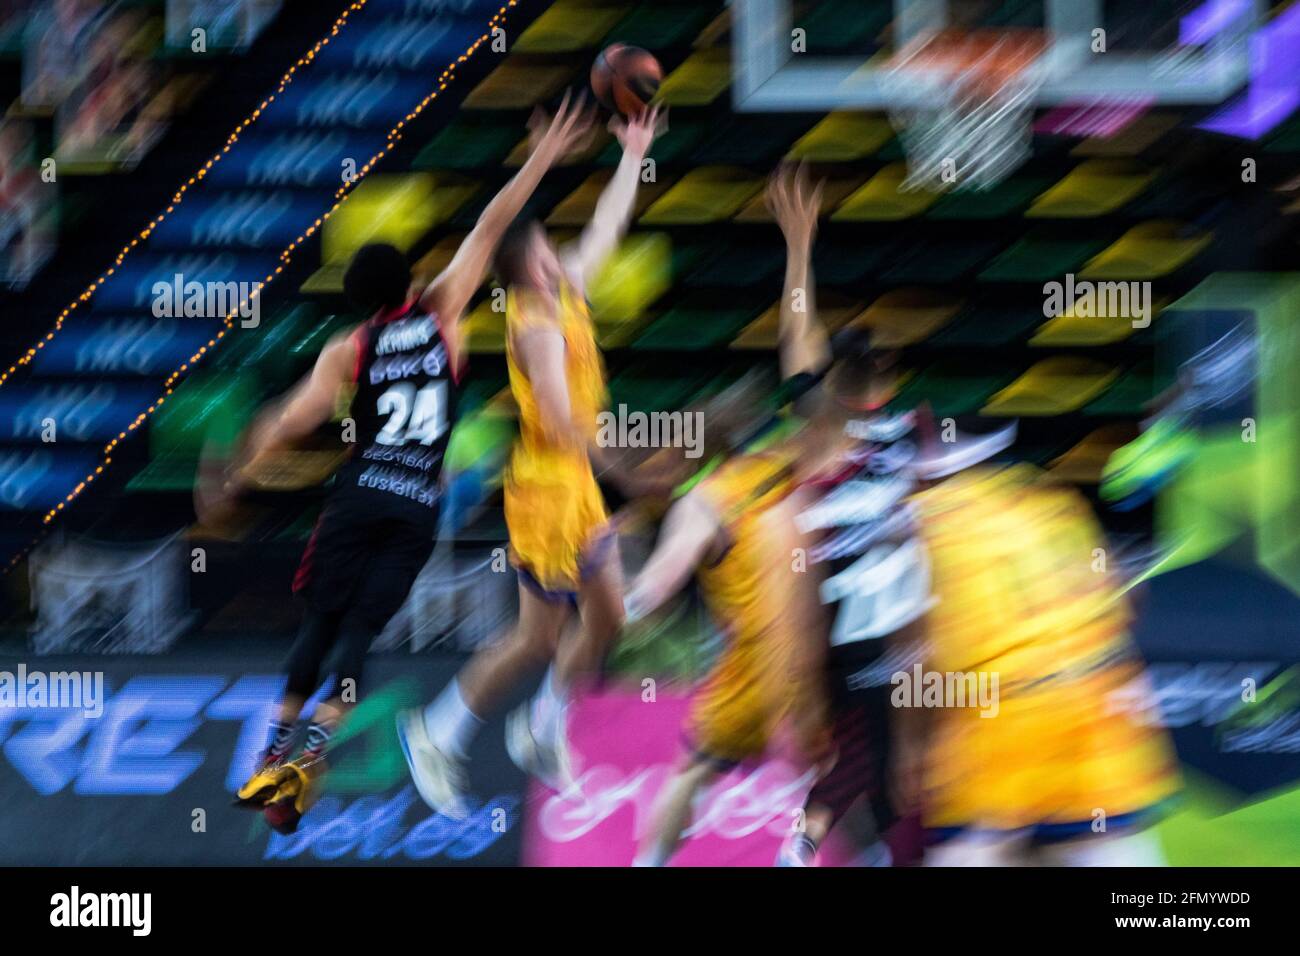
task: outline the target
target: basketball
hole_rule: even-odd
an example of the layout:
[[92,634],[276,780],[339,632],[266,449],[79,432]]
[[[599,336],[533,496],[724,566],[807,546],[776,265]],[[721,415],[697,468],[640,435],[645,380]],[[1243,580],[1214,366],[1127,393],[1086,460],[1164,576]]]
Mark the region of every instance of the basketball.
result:
[[619,43],[607,47],[598,55],[591,69],[591,84],[598,101],[608,109],[626,117],[635,115],[645,108],[658,90],[662,77],[662,68],[654,56],[644,49]]

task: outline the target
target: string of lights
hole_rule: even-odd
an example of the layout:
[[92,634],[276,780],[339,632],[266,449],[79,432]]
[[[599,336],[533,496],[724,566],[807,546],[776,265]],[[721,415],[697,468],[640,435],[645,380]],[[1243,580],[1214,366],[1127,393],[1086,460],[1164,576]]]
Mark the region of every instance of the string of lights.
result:
[[81,304],[90,300],[98,289],[112,276],[136,247],[147,239],[182,203],[189,190],[207,176],[210,171],[238,141],[242,133],[256,121],[290,84],[298,70],[310,64],[324,47],[341,31],[352,14],[364,8],[370,0],[356,0],[338,17],[327,34],[293,64],[281,78],[275,91],[235,127],[221,150],[205,162],[176,192],[162,213],[149,222],[117,255],[112,265],[59,314],[54,324],[41,339],[28,349],[6,370],[0,374],[0,386],[4,385],[18,370],[28,364],[61,330],[65,321]]
[[[318,231],[366,176],[402,139],[405,127],[416,119],[451,83],[459,66],[469,60],[505,20],[508,11],[517,5],[518,0],[508,0],[488,22],[486,30],[441,73],[436,87],[387,133],[385,144],[357,170],[357,174],[335,191],[333,204],[280,253],[281,263],[225,316],[222,327],[184,363],[172,372],[163,383],[163,392],[155,400],[104,447],[102,462],[44,515],[42,521],[47,530],[56,517],[86,489],[111,464],[113,450],[146,422],[174,391],[176,385],[234,326],[235,318],[291,263],[293,251]],[[205,175],[220,155],[211,160],[182,188],[163,214],[126,247],[116,262],[80,300],[85,301],[112,274],[128,252],[149,235],[173,210],[186,190]],[[310,61],[342,27],[348,15],[364,7],[368,0],[356,0],[335,24],[328,36],[318,43],[286,75],[286,79],[300,64]],[[271,96],[238,127],[221,154],[227,153],[242,132],[275,97]],[[26,557],[45,534],[43,533],[10,560],[6,572]],[[57,325],[35,348],[41,347],[59,331]],[[282,92],[287,83],[283,80],[277,93]],[[71,311],[70,307],[60,319],[59,325]],[[26,361],[36,352],[31,349]]]

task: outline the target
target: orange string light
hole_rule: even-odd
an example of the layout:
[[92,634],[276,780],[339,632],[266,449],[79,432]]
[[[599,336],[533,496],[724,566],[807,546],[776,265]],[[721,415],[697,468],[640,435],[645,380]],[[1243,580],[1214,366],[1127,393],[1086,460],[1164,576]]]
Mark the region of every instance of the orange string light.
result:
[[327,36],[321,39],[282,76],[275,92],[271,94],[247,117],[236,126],[221,151],[205,162],[177,191],[163,212],[152,221],[118,253],[112,266],[102,274],[83,292],[61,312],[52,328],[0,375],[0,386],[10,379],[18,369],[27,365],[60,331],[67,317],[83,302],[87,302],[123,262],[135,247],[150,236],[182,202],[185,195],[193,185],[202,180],[239,139],[241,133],[255,122],[261,114],[289,85],[298,69],[311,63],[332,38],[338,34],[351,15],[365,6],[370,0],[355,0],[336,20]]
[[[173,392],[176,382],[232,329],[235,317],[291,262],[293,250],[316,232],[342,204],[370,170],[397,145],[403,135],[402,128],[418,117],[449,84],[454,77],[457,66],[467,61],[481,45],[491,39],[492,32],[505,20],[507,11],[517,5],[518,0],[508,0],[489,21],[486,31],[446,68],[439,77],[437,87],[388,132],[385,145],[358,171],[358,175],[335,192],[333,205],[279,254],[283,263],[254,288],[252,293],[233,308],[223,321],[223,327],[165,380],[163,394],[104,447],[102,463],[44,516],[42,521],[46,528],[111,462],[113,449],[140,427]],[[287,73],[277,93],[282,92],[287,83],[287,79],[304,60],[310,61],[328,41],[328,37],[320,42]],[[335,24],[330,36],[336,35],[349,14],[364,7],[368,0],[356,0]],[[129,249],[147,236],[165,217],[161,216],[120,254],[114,266],[120,265]],[[186,188],[201,178],[219,157],[212,158],[178,193],[172,204],[178,203]],[[11,559],[6,568],[10,570],[30,552],[44,533]],[[36,348],[41,348],[57,331],[63,320],[71,311],[71,306],[60,318],[58,324]],[[110,271],[79,297],[85,301],[103,281]],[[223,153],[237,140],[237,134],[249,123],[245,120],[231,137]],[[273,95],[254,113],[253,118],[273,100]],[[0,380],[0,385],[16,369],[15,365]],[[26,361],[36,353],[30,349]]]

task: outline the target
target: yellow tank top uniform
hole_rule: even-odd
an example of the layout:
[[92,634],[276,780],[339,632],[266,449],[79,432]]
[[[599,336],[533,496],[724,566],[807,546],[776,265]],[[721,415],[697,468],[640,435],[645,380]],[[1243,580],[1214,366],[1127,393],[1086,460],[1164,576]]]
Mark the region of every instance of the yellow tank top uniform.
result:
[[[506,359],[511,390],[518,409],[519,430],[504,477],[504,506],[513,563],[548,593],[576,592],[584,571],[598,556],[594,553],[608,534],[608,515],[588,457],[588,444],[558,442],[543,422],[529,379],[517,363],[513,339],[534,324],[552,324],[546,310],[536,308],[535,292],[508,291],[506,314]],[[608,404],[604,368],[586,303],[567,284],[560,289],[558,305],[559,326],[565,342],[565,367],[572,421],[591,441],[598,430],[597,416]]]
[[774,553],[762,535],[760,523],[765,511],[788,495],[793,487],[789,457],[772,453],[756,453],[732,460],[708,476],[696,489],[712,507],[729,539],[729,548],[714,563],[697,568],[696,576],[704,602],[715,624],[723,632],[724,650],[692,701],[687,732],[696,753],[728,764],[762,754],[793,697],[788,675],[792,639],[784,617],[786,602],[774,583],[790,573],[790,556]]
[[925,668],[946,675],[972,674],[996,689],[993,706],[944,706],[933,714],[926,775],[926,825],[933,828],[1018,829],[1028,827],[1057,828],[1062,837],[1091,830],[1100,809],[1111,828],[1148,811],[1178,788],[1173,752],[1165,735],[1124,705],[1125,690],[1145,677],[1127,632],[1131,614],[1115,578],[1103,565],[1105,539],[1088,503],[1075,490],[1051,483],[1037,469],[1022,465],[999,471],[976,469],[916,496],[937,602],[929,617],[930,654]]

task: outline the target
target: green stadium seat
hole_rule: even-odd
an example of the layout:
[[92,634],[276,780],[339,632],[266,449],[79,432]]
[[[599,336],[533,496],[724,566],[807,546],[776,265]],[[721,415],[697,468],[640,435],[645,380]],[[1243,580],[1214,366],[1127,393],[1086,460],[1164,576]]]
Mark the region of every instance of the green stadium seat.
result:
[[1044,283],[1050,281],[1059,281],[1066,273],[1077,272],[1085,260],[1101,251],[1107,243],[1089,237],[1067,238],[1044,232],[1034,231],[1025,235],[992,261],[979,275],[980,281],[1003,282]]
[[948,193],[925,214],[927,218],[937,220],[979,220],[998,219],[1015,215],[1025,208],[1035,196],[1041,193],[1051,183],[1046,177],[1013,177],[986,190]]
[[256,407],[257,390],[251,373],[235,373],[224,371],[219,374],[197,375],[184,381],[151,418],[149,426],[150,462],[132,477],[127,486],[129,493],[190,491],[193,487],[198,464],[205,447],[211,445],[218,454],[229,453],[242,430],[251,419]]
[[941,416],[956,416],[974,413],[983,405],[989,396],[1015,378],[1015,370],[999,368],[991,362],[981,362],[942,360],[919,371],[908,379],[889,403],[889,408],[897,410],[910,409],[924,402],[929,403],[935,414]]
[[760,313],[762,306],[740,304],[733,299],[720,302],[718,297],[696,293],[686,293],[666,311],[655,319],[646,330],[633,341],[632,349],[654,349],[691,351],[712,348],[722,348]]

